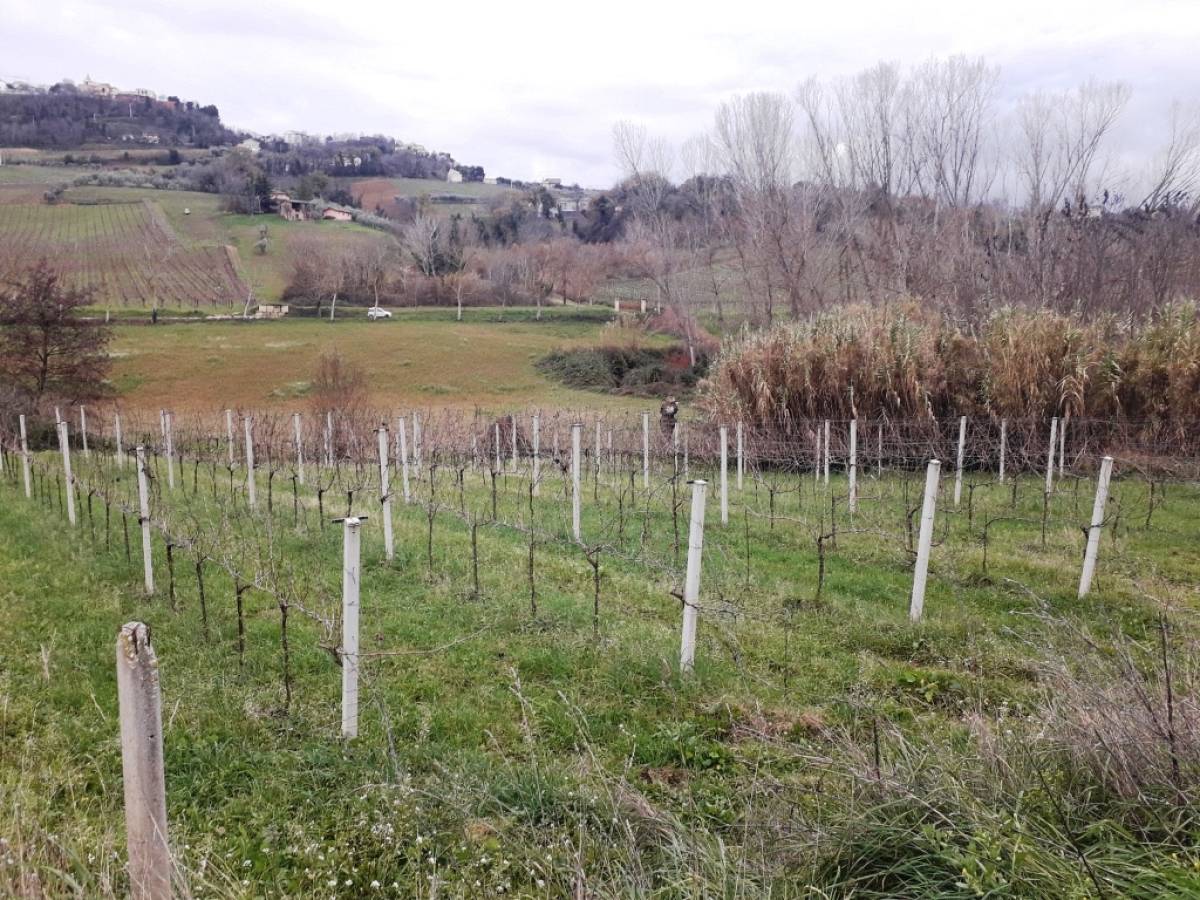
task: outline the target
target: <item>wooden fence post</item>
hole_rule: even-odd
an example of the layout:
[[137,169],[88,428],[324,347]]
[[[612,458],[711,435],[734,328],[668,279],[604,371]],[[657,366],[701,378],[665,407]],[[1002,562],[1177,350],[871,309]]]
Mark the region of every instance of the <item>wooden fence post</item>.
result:
[[64,471],[67,509],[69,523],[74,527],[77,521],[76,512],[74,479],[71,465],[68,428],[67,421],[59,421],[57,426],[60,449]]
[[919,535],[918,552],[914,573],[910,606],[910,618],[914,623],[922,618],[930,552],[933,534],[940,467],[940,461],[932,458],[928,464]]
[[379,465],[380,494],[382,510],[385,551],[385,559],[390,562],[394,559],[394,539],[391,504],[390,484],[388,464],[390,452],[390,442],[386,422],[383,422],[377,432]]
[[247,500],[250,508],[256,508],[256,494],[255,461],[252,434],[252,416],[245,416],[243,420],[247,474]]
[[680,667],[682,672],[692,672],[694,665],[696,636],[699,608],[699,596],[707,482],[703,480],[692,481],[692,500],[683,606]]
[[343,577],[342,652],[342,733],[345,738],[356,738],[358,733],[359,614],[360,610],[360,537],[361,519],[357,517],[348,517],[343,520],[344,529]]
[[131,622],[121,627],[116,644],[117,681],[130,892],[134,900],[170,900],[173,865],[168,840],[162,729],[160,679],[158,661],[150,640],[149,628],[141,622]]
[[145,587],[148,594],[152,594],[154,590],[154,579],[152,559],[150,511],[146,452],[144,446],[138,445],[136,449],[136,459],[139,503],[139,523],[141,527]]
[[1113,465],[1113,457],[1105,456],[1101,462],[1088,537],[1078,593],[1080,599],[1084,598],[1090,590],[1095,570],[1101,531],[1103,526],[1106,502]]

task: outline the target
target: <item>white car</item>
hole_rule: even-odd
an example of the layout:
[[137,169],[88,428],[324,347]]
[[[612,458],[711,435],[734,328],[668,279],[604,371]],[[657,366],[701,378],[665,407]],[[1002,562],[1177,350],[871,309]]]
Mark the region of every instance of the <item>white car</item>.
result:
[[367,315],[370,320],[383,319],[388,319],[392,318],[392,312],[386,309],[376,306],[368,309]]

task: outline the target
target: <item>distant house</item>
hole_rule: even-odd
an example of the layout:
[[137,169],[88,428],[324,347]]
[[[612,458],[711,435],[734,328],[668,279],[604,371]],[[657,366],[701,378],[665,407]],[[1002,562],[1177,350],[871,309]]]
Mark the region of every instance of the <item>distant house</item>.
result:
[[333,206],[329,206],[322,212],[322,220],[345,221],[353,221],[353,216],[352,211],[343,207]]
[[89,75],[80,83],[79,88],[82,93],[88,94],[93,96],[108,97],[113,97],[117,95],[118,91],[116,87],[110,84],[95,81]]
[[446,181],[449,183],[461,183],[463,180],[463,176],[461,172],[454,168],[448,170],[446,177]]
[[312,201],[295,200],[285,196],[283,199],[276,201],[279,215],[287,221],[305,221],[314,218],[314,205]]
[[542,185],[547,188],[560,188],[562,184],[561,178],[546,178],[542,180]]
[[498,184],[496,176],[485,176],[483,180],[483,184],[494,185]]
[[262,146],[259,140],[252,138],[246,138],[237,145],[238,147],[246,150],[253,154],[258,155],[261,151]]
[[270,319],[281,318],[287,315],[290,307],[286,304],[260,304],[255,314],[255,318],[264,319]]

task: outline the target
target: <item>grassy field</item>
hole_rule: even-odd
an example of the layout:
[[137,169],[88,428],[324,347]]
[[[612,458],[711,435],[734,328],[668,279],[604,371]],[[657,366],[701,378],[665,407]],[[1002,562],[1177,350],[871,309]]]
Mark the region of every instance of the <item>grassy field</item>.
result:
[[666,342],[605,327],[610,312],[598,307],[548,309],[542,322],[534,321],[532,309],[466,309],[463,322],[455,322],[453,310],[396,310],[394,319],[370,323],[362,310],[343,310],[339,320],[293,319],[270,322],[240,322],[118,327],[112,350],[114,356],[113,379],[123,405],[157,410],[165,402],[180,410],[304,406],[320,354],[335,350],[365,370],[372,402],[382,406],[448,406],[508,409],[540,405],[556,408],[599,406],[649,409],[653,402],[569,389],[538,373],[533,364],[555,348],[585,346],[600,340]]
[[[1147,525],[1147,484],[1136,478],[1116,480],[1097,589],[1083,602],[1074,597],[1090,481],[1060,481],[1044,546],[1039,536],[1040,479],[1025,480],[1013,507],[1008,489],[977,492],[974,521],[1009,516],[992,530],[986,576],[971,522],[943,496],[925,621],[908,622],[909,565],[902,523],[921,476],[866,478],[859,512],[817,556],[831,501],[846,484],[766,471],[731,496],[731,525],[721,528],[710,496],[696,673],[678,671],[680,561],[675,557],[669,486],[660,467],[648,493],[625,474],[633,459],[585,476],[584,540],[601,544],[599,598],[586,556],[570,543],[561,477],[550,473],[532,514],[539,538],[531,551],[527,467],[499,477],[494,523],[489,478],[467,468],[461,493],[449,462],[416,480],[414,505],[397,508],[397,559],[383,561],[377,500],[361,492],[355,508],[372,514],[364,530],[362,702],[358,740],[340,740],[336,661],[341,532],[319,525],[310,486],[295,514],[283,474],[275,480],[274,509],[246,510],[237,472],[185,464],[173,493],[155,460],[155,520],[203,540],[175,548],[173,581],[156,537],[158,595],[141,594],[137,544],[127,560],[119,505],[107,525],[100,500],[72,534],[59,513],[53,476],[26,502],[9,467],[0,512],[0,625],[9,636],[0,682],[0,833],[6,840],[0,891],[121,896],[123,841],[112,644],[121,622],[150,622],[162,672],[168,808],[183,894],[212,897],[513,896],[1037,897],[1194,896],[1200,889],[1200,856],[1194,839],[1198,765],[1192,690],[1200,492],[1171,485]],[[1142,796],[1126,796],[1070,729],[1144,720],[1136,689],[1151,693],[1149,709],[1164,713],[1157,665],[1160,614],[1172,623],[1166,655],[1177,666],[1178,772],[1170,775],[1166,737],[1151,735],[1132,753],[1115,733],[1117,758],[1140,763]],[[79,461],[81,477],[128,503],[131,478]],[[288,585],[288,642],[281,643],[281,606],[261,587]],[[225,564],[260,585],[243,592],[241,621]],[[472,541],[459,507],[478,517],[478,592],[473,584]],[[203,612],[193,565],[197,548],[207,555]],[[1139,667],[1127,677],[1119,649]]]

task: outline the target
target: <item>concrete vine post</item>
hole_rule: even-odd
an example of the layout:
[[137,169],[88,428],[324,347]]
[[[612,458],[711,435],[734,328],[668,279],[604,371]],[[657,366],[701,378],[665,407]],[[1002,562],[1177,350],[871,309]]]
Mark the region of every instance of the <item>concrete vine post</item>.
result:
[[857,512],[858,499],[857,490],[857,419],[852,419],[849,424],[848,486],[848,509],[851,514]]
[[719,428],[720,448],[720,512],[722,525],[728,525],[728,427],[722,424]]
[[1048,496],[1053,490],[1053,483],[1055,464],[1056,440],[1059,419],[1055,417],[1051,419],[1048,453],[1045,481],[1045,492]]
[[510,462],[513,472],[517,472],[519,459],[518,444],[517,419],[515,415],[510,415],[511,458]]
[[540,414],[536,413],[532,416],[531,432],[532,480],[532,490],[535,497],[540,493],[540,476],[541,472],[540,449]]
[[297,472],[297,480],[300,485],[305,485],[305,475],[301,415],[298,411],[293,414],[293,429],[295,456],[295,460]]
[[959,422],[956,462],[956,471],[954,489],[954,502],[955,510],[959,508],[961,499],[963,475],[966,430],[967,420],[966,416],[961,416]]
[[26,499],[32,499],[32,481],[30,452],[28,446],[26,416],[22,413],[19,417],[19,425],[23,481]]
[[643,488],[648,490],[650,482],[650,457],[649,434],[649,413],[643,411],[642,418],[642,439],[643,461]]
[[823,466],[824,484],[828,487],[830,480],[830,437],[831,431],[830,420],[826,419],[824,422],[824,451]]
[[940,471],[940,461],[932,458],[928,463],[920,526],[917,558],[914,572],[910,605],[910,618],[914,623],[922,618],[933,532]]
[[697,480],[692,483],[692,498],[683,604],[680,665],[681,672],[692,672],[694,665],[697,625],[698,621],[701,567],[703,543],[707,481]]
[[419,477],[422,466],[423,452],[423,432],[419,413],[415,412],[412,414],[413,426],[412,434],[415,470]]
[[79,409],[80,417],[80,434],[82,451],[85,459],[90,459],[90,451],[88,443],[88,438],[86,412],[85,406],[80,405]]
[[1078,592],[1078,598],[1083,599],[1090,590],[1095,571],[1101,532],[1104,522],[1105,509],[1113,465],[1113,457],[1105,456],[1102,460],[1098,476],[1096,491]]
[[407,425],[404,417],[399,417],[397,437],[399,444],[399,454],[402,482],[403,495],[405,504],[411,503],[411,495],[409,465],[409,456],[407,444]]
[[235,468],[235,449],[234,436],[233,413],[232,409],[226,409],[225,411],[227,446],[227,451],[228,465],[231,471]]
[[248,504],[250,508],[256,508],[256,494],[255,461],[252,433],[252,417],[246,415],[243,420],[244,430],[245,453],[247,473],[246,480]]
[[164,433],[164,445],[167,464],[168,480],[168,489],[175,490],[175,485],[174,450],[173,445],[173,414],[164,410],[162,417]]
[[360,557],[361,517],[348,517],[343,520],[344,530],[343,571],[342,638],[342,735],[347,738],[358,737],[358,698],[360,585]]
[[131,621],[121,628],[116,641],[117,683],[130,894],[134,900],[170,900],[173,865],[168,839],[159,667],[147,625]]
[[502,472],[501,449],[501,440],[499,423],[497,421],[494,425],[494,470],[498,473]]
[[70,457],[69,436],[68,432],[69,428],[68,423],[64,420],[60,420],[57,426],[60,449],[64,473],[68,518],[70,525],[75,526],[77,522],[75,496],[75,486]]
[[1002,417],[1000,425],[1000,442],[999,455],[998,478],[999,483],[1003,484],[1005,480],[1006,452],[1007,448],[1007,419]]
[[392,515],[389,472],[388,466],[390,450],[390,441],[386,423],[382,423],[377,432],[380,494],[382,511],[385,552],[385,559],[390,562],[394,559],[394,537]]
[[144,446],[138,445],[136,449],[136,457],[139,509],[139,522],[141,530],[145,589],[148,594],[153,594],[155,588],[152,557],[150,509],[146,451]]
[[582,424],[577,422],[571,426],[572,455],[571,462],[572,502],[572,525],[573,537],[576,542],[582,542],[581,531],[581,495],[582,491],[581,478],[581,450]]
[[114,414],[114,428],[115,456],[117,467],[123,469],[125,462],[125,455],[123,445],[122,425],[120,414]]
[[327,411],[326,416],[323,435],[324,447],[324,460],[326,468],[332,468],[334,463],[333,421],[332,411]]

